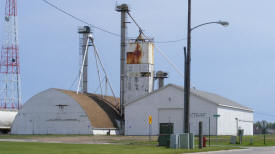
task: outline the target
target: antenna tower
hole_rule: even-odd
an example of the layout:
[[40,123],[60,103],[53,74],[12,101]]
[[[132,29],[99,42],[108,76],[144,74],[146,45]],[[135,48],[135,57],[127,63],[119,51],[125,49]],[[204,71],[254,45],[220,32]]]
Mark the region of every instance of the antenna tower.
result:
[[0,60],[0,109],[19,109],[21,105],[21,87],[20,76],[19,53],[18,43],[17,22],[17,0],[6,0],[5,9],[5,15],[2,19],[3,23],[3,33]]

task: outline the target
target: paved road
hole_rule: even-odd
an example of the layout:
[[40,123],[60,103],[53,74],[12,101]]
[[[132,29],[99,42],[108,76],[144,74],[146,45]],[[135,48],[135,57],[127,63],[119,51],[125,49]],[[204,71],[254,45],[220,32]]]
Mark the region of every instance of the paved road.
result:
[[260,148],[252,147],[254,148],[244,149],[231,150],[225,151],[221,151],[209,152],[195,153],[198,154],[275,154],[275,147],[258,147]]

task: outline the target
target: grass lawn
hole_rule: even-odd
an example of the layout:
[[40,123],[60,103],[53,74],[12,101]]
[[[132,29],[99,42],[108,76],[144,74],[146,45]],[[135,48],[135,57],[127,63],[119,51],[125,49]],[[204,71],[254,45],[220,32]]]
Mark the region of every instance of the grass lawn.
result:
[[[148,141],[148,136],[101,136],[79,135],[0,135],[0,139],[21,139],[29,141],[36,140],[39,142],[69,141],[65,144],[61,143],[40,143],[18,142],[0,142],[0,154],[64,154],[109,154],[113,153],[126,154],[140,154],[144,153],[149,154],[175,154],[195,152],[210,151],[237,149],[243,146],[275,146],[275,135],[266,135],[266,144],[263,143],[264,139],[263,135],[247,136],[243,136],[243,144],[236,144],[234,145],[230,144],[230,136],[217,136],[219,137],[212,136],[210,138],[212,147],[208,147],[201,150],[199,149],[190,150],[180,149],[170,149],[163,147],[157,147],[157,137],[152,137],[152,141]],[[85,140],[86,141],[96,141],[100,143],[100,144],[86,144]],[[196,146],[198,142],[198,138],[196,136]],[[253,140],[253,144],[249,144],[251,139]],[[70,144],[72,143],[82,143],[80,144]],[[111,143],[109,144],[101,144],[102,143]]]
[[194,152],[209,151],[224,150],[233,149],[229,147],[214,147],[202,149],[203,150],[197,149],[192,150],[176,149],[170,149],[163,147],[159,147],[155,145],[129,145],[107,144],[72,144],[50,143],[36,143],[16,142],[0,142],[0,154],[64,154],[114,154],[118,153],[121,154],[174,154],[178,154],[186,152]]

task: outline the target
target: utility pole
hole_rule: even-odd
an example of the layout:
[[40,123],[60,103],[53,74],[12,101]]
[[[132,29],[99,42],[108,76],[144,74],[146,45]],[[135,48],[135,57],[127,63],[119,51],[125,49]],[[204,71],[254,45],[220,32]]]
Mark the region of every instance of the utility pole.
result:
[[123,4],[116,7],[116,11],[121,12],[121,53],[120,76],[120,105],[121,117],[123,118],[121,124],[121,129],[124,130],[123,128],[124,126],[124,108],[125,100],[124,96],[125,90],[125,69],[126,61],[125,63],[126,51],[126,41],[127,35],[126,37],[127,27],[127,12],[129,11],[128,6],[127,4]]
[[191,61],[191,0],[188,0],[188,24],[187,35],[188,33],[187,40],[187,52],[185,62],[185,76],[184,87],[185,85],[184,92],[184,132],[186,133],[190,133],[190,126],[189,128],[190,120],[190,115],[189,117],[190,111],[190,73],[191,67],[190,69]]

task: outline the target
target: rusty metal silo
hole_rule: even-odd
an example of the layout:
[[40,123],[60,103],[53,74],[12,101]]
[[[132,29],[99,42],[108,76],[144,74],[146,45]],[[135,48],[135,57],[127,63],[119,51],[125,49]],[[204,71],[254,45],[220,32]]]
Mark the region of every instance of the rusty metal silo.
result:
[[126,104],[153,91],[154,69],[154,46],[152,42],[152,40],[144,39],[141,34],[137,39],[133,39],[128,41],[126,47],[126,67],[125,88],[125,102]]

